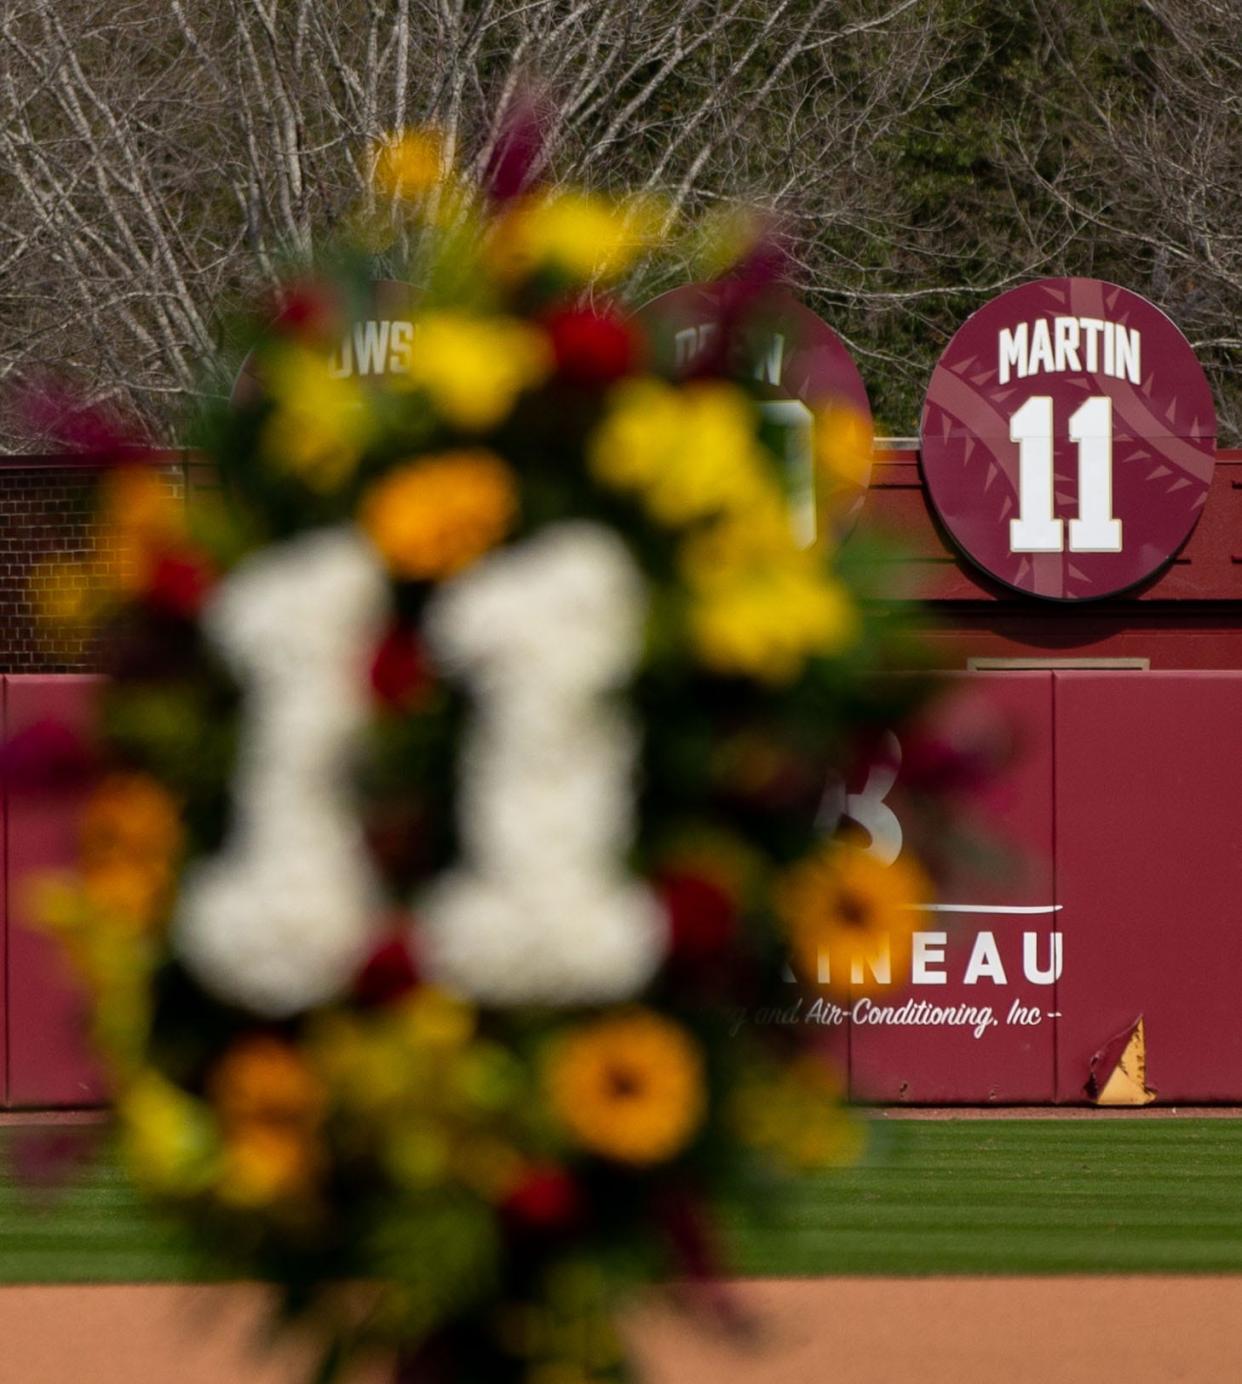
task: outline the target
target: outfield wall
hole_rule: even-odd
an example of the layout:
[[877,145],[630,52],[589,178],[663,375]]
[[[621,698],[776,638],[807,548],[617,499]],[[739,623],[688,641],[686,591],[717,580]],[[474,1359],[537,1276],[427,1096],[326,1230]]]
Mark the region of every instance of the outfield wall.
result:
[[[1018,850],[1007,871],[979,869],[947,884],[939,910],[920,919],[915,963],[902,994],[879,1001],[849,998],[831,1006],[792,993],[788,1010],[751,1021],[814,1023],[847,1069],[857,1098],[888,1103],[1074,1103],[1086,1101],[1085,1081],[1141,1015],[1147,1039],[1147,1080],[1162,1103],[1242,1102],[1242,1029],[1233,1012],[1242,957],[1242,567],[1242,452],[1221,452],[1203,518],[1174,560],[1139,589],[1099,602],[1054,607],[1001,587],[957,555],[930,512],[914,451],[881,446],[859,530],[895,536],[904,552],[899,578],[926,600],[939,623],[927,638],[970,717],[1002,723],[1020,751],[972,804],[977,822]],[[97,1102],[102,1090],[85,1053],[74,989],[50,943],[29,926],[30,877],[69,858],[73,818],[65,800],[19,793],[6,781],[0,808],[5,883],[0,918],[0,1102],[11,1108],[73,1107]],[[14,574],[0,588],[0,705],[5,739],[45,716],[80,722],[86,717],[91,650],[57,651],[33,641],[23,583]],[[89,531],[81,468],[47,459],[10,458],[0,488],[8,525],[7,572],[27,572],[39,556],[73,550]],[[871,797],[901,817],[902,777],[896,764],[872,782]],[[852,787],[865,808],[869,779]]]

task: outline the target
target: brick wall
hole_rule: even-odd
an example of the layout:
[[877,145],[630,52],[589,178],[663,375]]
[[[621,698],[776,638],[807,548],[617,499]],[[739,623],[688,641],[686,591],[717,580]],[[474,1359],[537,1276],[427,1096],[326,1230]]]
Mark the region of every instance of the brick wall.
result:
[[[88,466],[52,459],[0,458],[0,672],[94,672],[98,663],[90,636],[70,618],[52,623],[36,619],[37,607],[70,612],[93,580],[93,573],[108,560],[94,516],[94,492],[98,473]],[[180,463],[161,467],[172,494],[184,495],[184,469]]]

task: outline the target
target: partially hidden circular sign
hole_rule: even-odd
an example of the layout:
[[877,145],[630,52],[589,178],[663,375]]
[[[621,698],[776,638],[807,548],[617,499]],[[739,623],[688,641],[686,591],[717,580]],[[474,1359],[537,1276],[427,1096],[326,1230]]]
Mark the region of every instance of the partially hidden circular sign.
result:
[[[359,378],[379,383],[385,375],[402,375],[408,368],[414,341],[414,306],[416,291],[411,285],[394,280],[376,280],[358,289],[358,301],[335,304],[333,309],[342,319],[341,334],[329,358],[329,371],[338,378]],[[231,403],[238,407],[254,404],[263,394],[262,345],[251,350],[242,363],[231,392]]]
[[1142,582],[1170,560],[1188,537],[1206,500],[1214,465],[1216,425],[1211,388],[1186,338],[1159,309],[1134,292],[1096,279],[1056,278],[1026,284],[998,296],[970,317],[949,342],[931,379],[921,422],[921,460],[928,494],[949,535],[975,564],[1008,586],[1039,597],[1072,602],[1110,595]]
[[[831,327],[782,287],[755,291],[726,280],[678,287],[648,302],[634,316],[647,341],[654,369],[679,380],[709,365],[749,383],[761,400],[761,407],[782,451],[795,526],[808,543],[815,538],[819,516],[829,512],[836,537],[845,537],[863,504],[869,482],[871,413],[865,386],[844,342]],[[855,449],[863,459],[835,481],[833,495],[816,494],[815,428],[835,411],[840,426],[866,438],[866,447]]]

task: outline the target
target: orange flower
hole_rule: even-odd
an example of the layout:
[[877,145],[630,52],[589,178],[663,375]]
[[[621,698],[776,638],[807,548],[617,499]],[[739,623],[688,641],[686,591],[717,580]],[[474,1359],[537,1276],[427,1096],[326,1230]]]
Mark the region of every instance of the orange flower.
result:
[[253,1122],[233,1131],[226,1140],[217,1191],[222,1200],[235,1206],[254,1207],[305,1194],[312,1188],[319,1166],[318,1145],[301,1130]]
[[172,874],[170,868],[122,860],[110,860],[83,866],[81,877],[83,895],[93,911],[108,921],[144,931],[153,926],[163,914],[171,894]]
[[103,532],[101,556],[111,585],[123,593],[134,594],[147,587],[157,555],[175,547],[184,537],[185,517],[182,503],[173,495],[168,479],[150,467],[126,467],[109,474],[104,483],[101,501]]
[[258,1123],[313,1128],[321,1122],[326,1104],[326,1095],[322,1082],[293,1047],[276,1037],[254,1036],[242,1040],[233,1047],[216,1067],[211,1080],[211,1095],[226,1127]]
[[638,1009],[602,1018],[566,1033],[551,1051],[545,1074],[550,1105],[574,1140],[584,1148],[618,1161],[641,1166],[673,1158],[688,1142],[704,1118],[706,1100],[702,1057],[696,1044],[681,1027],[649,1011]]
[[232,1047],[212,1073],[208,1088],[224,1134],[223,1164],[217,1190],[222,1200],[236,1205],[256,1206],[309,1193],[324,1161],[319,1132],[326,1112],[327,1094],[323,1084],[292,1045],[272,1036],[258,1035],[242,1039]]
[[378,480],[361,500],[360,523],[390,568],[400,577],[416,580],[440,580],[466,567],[505,537],[517,513],[517,488],[510,469],[498,456],[484,449],[445,452],[405,464]]
[[155,779],[140,773],[116,773],[104,778],[87,803],[79,823],[82,891],[89,905],[108,920],[145,930],[158,921],[171,895],[174,863],[184,837],[177,803]]
[[898,979],[909,954],[917,905],[931,897],[930,884],[919,867],[904,857],[886,866],[854,842],[837,842],[800,861],[787,872],[776,888],[776,904],[790,932],[796,965],[803,977],[840,994],[884,987]]
[[182,834],[180,815],[175,801],[155,779],[141,773],[115,773],[104,779],[91,796],[82,815],[79,828],[82,857],[89,867],[117,861],[166,865],[180,849]]

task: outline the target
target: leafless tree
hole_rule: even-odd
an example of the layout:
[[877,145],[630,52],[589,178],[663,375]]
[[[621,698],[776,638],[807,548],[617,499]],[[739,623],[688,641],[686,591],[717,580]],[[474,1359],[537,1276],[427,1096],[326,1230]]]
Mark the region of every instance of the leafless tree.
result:
[[[1235,216],[1242,145],[1242,33],[1235,0],[162,0],[3,0],[0,24],[0,389],[46,366],[73,375],[82,389],[130,405],[158,437],[173,438],[187,397],[214,384],[200,368],[217,350],[229,306],[269,284],[367,207],[368,152],[377,136],[409,124],[437,123],[448,158],[477,175],[493,153],[501,114],[532,79],[548,94],[542,173],[596,187],[657,189],[674,214],[690,215],[727,198],[779,209],[788,228],[796,283],[856,349],[884,427],[912,432],[929,370],[949,334],[983,298],[1033,274],[1084,273],[1115,278],[1149,295],[1187,331],[1212,373],[1226,439],[1242,426],[1242,390],[1233,381],[1242,335],[1242,238]],[[675,264],[659,280],[648,265],[632,294],[668,286]],[[12,419],[0,443],[30,445]]]
[[0,159],[0,377],[10,383],[45,365],[70,371],[89,392],[121,398],[167,436],[180,402],[201,385],[200,363],[218,346],[220,309],[312,252],[367,197],[367,149],[379,135],[412,123],[436,123],[444,133],[447,158],[478,174],[493,151],[500,114],[532,75],[549,95],[543,172],[592,185],[660,189],[673,217],[727,196],[788,208],[810,276],[832,274],[833,253],[814,250],[894,223],[895,208],[874,151],[912,113],[938,95],[948,42],[927,0],[173,0],[7,0],[2,21]]
[[1041,6],[1041,29],[1048,67],[1059,77],[1042,99],[1039,121],[1013,122],[1005,132],[1003,158],[1029,196],[1060,216],[1076,241],[1091,246],[1095,259],[1129,286],[1152,297],[1186,333],[1214,379],[1222,438],[1236,441],[1242,428],[1242,396],[1235,381],[1242,338],[1242,11],[1233,0],[1145,0],[1131,7],[1124,30],[1118,27],[1115,5],[1073,2]]

